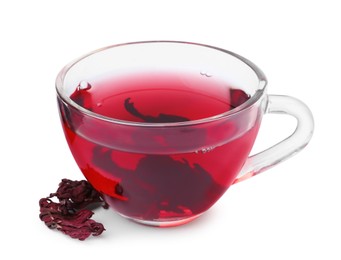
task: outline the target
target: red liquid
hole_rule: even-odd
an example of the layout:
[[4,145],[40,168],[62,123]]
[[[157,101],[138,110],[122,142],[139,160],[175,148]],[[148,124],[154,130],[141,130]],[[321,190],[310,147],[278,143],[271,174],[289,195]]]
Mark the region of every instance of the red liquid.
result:
[[[110,130],[96,121],[91,123],[92,129],[97,129],[94,135],[100,135],[105,140],[106,136],[122,136],[117,142],[127,143],[128,149],[113,149],[111,145],[106,146],[104,142],[96,142],[84,135],[80,136],[78,132],[86,122],[86,118],[73,112],[63,103],[59,102],[65,134],[72,153],[85,176],[96,189],[106,195],[107,202],[120,213],[128,217],[144,221],[175,221],[192,217],[204,212],[218,200],[235,179],[251,149],[258,130],[258,122],[241,136],[219,145],[212,145],[209,140],[225,135],[236,127],[232,124],[218,125],[209,129],[199,126],[190,128],[168,135],[159,130],[150,136],[141,134],[137,131]],[[128,121],[154,123],[181,122],[205,118],[229,111],[247,100],[249,96],[241,90],[229,88],[225,83],[204,75],[168,74],[153,74],[149,73],[115,78],[108,78],[92,82],[87,86],[84,81],[71,96],[74,101],[89,110],[105,116]],[[184,148],[188,143],[201,148],[188,151]],[[194,132],[183,139],[182,134],[185,130]],[[154,145],[159,150],[147,150]],[[148,152],[142,152],[144,146]]]

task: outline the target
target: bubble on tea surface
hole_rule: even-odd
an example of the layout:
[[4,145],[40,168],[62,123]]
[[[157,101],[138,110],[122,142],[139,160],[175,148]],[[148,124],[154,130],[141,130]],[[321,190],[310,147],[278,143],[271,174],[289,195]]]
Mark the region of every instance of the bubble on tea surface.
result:
[[91,84],[86,81],[81,81],[78,86],[78,90],[88,90],[92,87]]
[[210,152],[214,149],[216,148],[213,146],[210,147],[206,147],[199,150],[196,150],[195,153],[198,154],[202,153],[203,154]]
[[206,71],[202,71],[201,70],[200,75],[208,77],[212,77],[212,74]]

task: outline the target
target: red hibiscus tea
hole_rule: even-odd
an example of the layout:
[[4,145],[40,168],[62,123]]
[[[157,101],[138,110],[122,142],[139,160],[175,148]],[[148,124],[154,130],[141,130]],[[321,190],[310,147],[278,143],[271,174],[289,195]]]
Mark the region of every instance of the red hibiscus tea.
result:
[[[216,116],[237,108],[249,99],[249,95],[242,90],[234,88],[206,73],[188,73],[142,72],[117,76],[108,76],[87,81],[81,81],[70,95],[71,100],[88,110],[90,114],[95,113],[109,119],[116,119],[122,124],[114,128],[93,117],[90,122],[86,116],[74,110],[59,99],[59,103],[65,135],[73,155],[84,175],[97,190],[104,194],[107,203],[122,215],[144,223],[161,226],[169,226],[187,222],[204,212],[214,204],[234,181],[253,145],[259,126],[258,121],[246,131],[236,136],[240,124],[244,124],[243,120],[247,120],[247,115],[226,122],[214,123],[208,126],[200,120]],[[134,129],[134,123],[143,125],[145,130]],[[189,126],[185,124],[194,120],[198,123]],[[163,128],[163,124],[173,126],[169,129]]]
[[[268,95],[266,77],[256,65],[239,55],[217,47],[194,43],[170,41],[149,41],[114,45],[103,48],[83,56],[63,68],[57,76],[56,86],[59,108],[65,135],[71,151],[84,176],[116,212],[139,223],[157,226],[176,226],[194,219],[207,210],[223,195],[230,185],[254,176],[285,160],[305,147],[312,136],[314,125],[310,110],[303,102],[288,96]],[[284,140],[257,154],[249,157],[254,142],[263,116],[268,113],[278,113],[292,115],[297,119],[297,127],[294,133]]]

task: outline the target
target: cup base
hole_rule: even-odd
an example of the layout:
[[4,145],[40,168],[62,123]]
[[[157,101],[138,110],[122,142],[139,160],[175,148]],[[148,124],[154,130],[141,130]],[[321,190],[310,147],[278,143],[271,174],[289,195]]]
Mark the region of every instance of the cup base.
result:
[[202,214],[197,214],[197,215],[186,218],[176,219],[168,220],[170,219],[161,220],[163,219],[154,220],[150,220],[140,219],[128,217],[124,215],[119,213],[119,215],[121,215],[123,217],[139,224],[146,225],[146,226],[159,227],[163,228],[166,227],[173,227],[183,225],[188,223],[194,220],[200,216]]

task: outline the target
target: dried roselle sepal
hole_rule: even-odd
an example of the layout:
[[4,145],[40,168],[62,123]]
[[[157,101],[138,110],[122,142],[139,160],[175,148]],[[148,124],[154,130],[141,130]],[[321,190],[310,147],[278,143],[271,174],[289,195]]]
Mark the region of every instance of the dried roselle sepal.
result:
[[62,179],[61,184],[60,182],[59,187],[55,193],[50,194],[50,197],[56,196],[60,201],[66,204],[66,206],[71,207],[69,204],[72,204],[72,208],[79,209],[84,208],[91,204],[96,203],[104,203],[103,207],[107,208],[107,205],[100,195],[100,193],[93,188],[90,183],[84,180],[78,181],[74,181],[67,179]]
[[[97,191],[86,181],[72,181],[67,179],[63,179],[59,186],[58,190],[54,193],[51,193],[49,197],[40,199],[39,203],[40,209],[40,218],[46,225],[48,227],[52,229],[57,229],[73,238],[76,238],[83,241],[91,235],[96,236],[100,235],[105,229],[103,225],[91,219],[93,212],[85,207],[92,206],[93,204],[104,203],[103,207],[107,208],[108,206]],[[59,202],[52,201],[52,197],[58,197]]]
[[105,229],[103,225],[91,219],[93,212],[87,209],[83,209],[77,212],[73,213],[65,213],[63,209],[63,205],[60,205],[60,203],[56,203],[49,199],[44,198],[39,201],[40,207],[40,219],[51,229],[55,229],[59,230],[73,238],[76,238],[80,240],[84,240],[91,235],[96,236],[100,235]]
[[82,209],[74,214],[67,216],[57,225],[57,229],[70,236],[73,238],[78,238],[79,240],[83,240],[87,238],[91,235],[96,236],[100,235],[105,229],[103,225],[91,219],[93,212],[86,209]]
[[78,239],[82,241],[89,237],[90,235],[97,236],[99,235],[105,230],[102,224],[98,223],[93,220],[90,219],[88,220],[89,224],[78,227],[75,227],[71,225],[62,225],[56,228],[59,230],[73,238],[74,238]]

